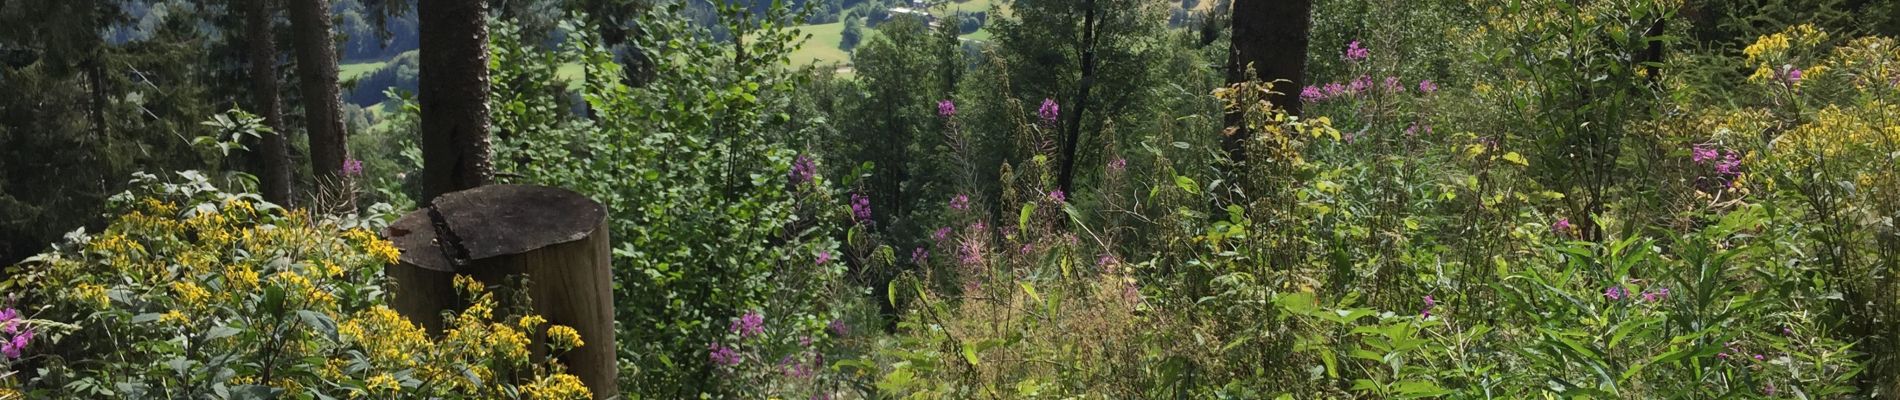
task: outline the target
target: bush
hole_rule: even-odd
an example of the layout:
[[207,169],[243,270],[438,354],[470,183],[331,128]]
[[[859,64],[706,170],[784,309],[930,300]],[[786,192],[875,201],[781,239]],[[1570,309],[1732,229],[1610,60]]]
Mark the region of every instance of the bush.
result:
[[[497,310],[499,302],[470,278],[457,279],[473,306],[451,319],[444,336],[432,336],[385,306],[390,288],[381,272],[399,257],[394,245],[375,236],[377,221],[319,220],[260,201],[255,195],[220,193],[196,173],[186,172],[173,181],[140,174],[132,191],[112,198],[113,223],[94,235],[77,230],[54,250],[19,265],[5,285],[25,290],[18,303],[32,319],[22,328],[34,333],[3,384],[30,397],[143,398],[147,397],[336,398],[407,396],[453,399],[516,397],[588,399],[586,389],[551,356],[585,343],[562,339],[564,329],[522,310]],[[546,349],[534,343],[545,331],[553,338]]]

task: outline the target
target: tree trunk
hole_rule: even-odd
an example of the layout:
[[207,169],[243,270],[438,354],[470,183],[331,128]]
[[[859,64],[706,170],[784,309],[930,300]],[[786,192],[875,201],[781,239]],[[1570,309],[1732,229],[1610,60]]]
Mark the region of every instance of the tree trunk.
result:
[[[1276,92],[1269,101],[1284,108],[1291,115],[1301,115],[1303,106],[1298,95],[1302,87],[1309,42],[1310,21],[1312,0],[1269,1],[1265,0],[1236,0],[1233,5],[1232,18],[1232,43],[1227,70],[1229,83],[1243,82],[1253,78],[1247,73],[1251,66],[1259,79],[1270,82],[1285,80],[1275,85]],[[1223,139],[1223,146],[1235,162],[1245,161],[1244,141],[1251,134],[1241,122],[1242,114],[1230,110],[1225,116],[1226,125],[1237,128],[1233,134]]]
[[420,40],[419,102],[421,107],[422,150],[424,161],[422,203],[427,204],[442,194],[486,185],[492,177],[488,135],[490,115],[486,105],[489,88],[486,17],[486,3],[482,1],[454,0],[421,0],[417,5]]
[[1075,111],[1070,117],[1058,181],[1059,189],[1069,196],[1074,196],[1073,181],[1083,116],[1087,109],[1090,93],[1096,77],[1096,48],[1098,24],[1098,11],[1095,0],[1088,0],[1083,4],[1086,9],[1083,27],[1083,37],[1081,42],[1082,64],[1080,87],[1075,102]]
[[263,134],[259,155],[264,163],[260,177],[264,200],[281,205],[289,205],[291,188],[291,166],[284,137],[285,127],[283,123],[275,63],[277,54],[272,27],[273,18],[271,1],[266,0],[245,1],[246,24],[252,91],[253,107],[266,122],[271,131]]
[[[610,246],[604,206],[577,193],[555,188],[520,185],[496,185],[442,195],[428,207],[406,214],[384,232],[402,252],[399,264],[388,267],[388,274],[398,283],[391,306],[437,335],[443,331],[442,310],[459,311],[466,307],[452,285],[454,275],[466,275],[495,288],[505,287],[527,293],[533,310],[551,323],[573,327],[580,333],[584,345],[560,356],[561,362],[591,390],[595,399],[609,399],[618,394]],[[521,289],[512,278],[526,276],[529,286]],[[541,332],[532,332],[533,337],[542,338]],[[539,355],[545,347],[535,346]]]
[[309,152],[313,174],[321,181],[327,178],[334,178],[340,174],[347,151],[345,127],[342,112],[340,88],[338,82],[338,63],[328,0],[289,0],[288,9],[293,29],[307,132],[309,137]]

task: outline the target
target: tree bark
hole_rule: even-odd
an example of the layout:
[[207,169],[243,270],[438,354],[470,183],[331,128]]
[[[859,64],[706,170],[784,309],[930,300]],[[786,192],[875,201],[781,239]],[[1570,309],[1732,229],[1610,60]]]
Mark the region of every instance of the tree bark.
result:
[[340,88],[338,82],[338,63],[328,0],[288,0],[288,10],[293,29],[307,132],[309,139],[309,150],[313,174],[321,180],[338,176],[341,172],[346,152],[346,135],[342,112]]
[[[400,263],[388,267],[388,275],[398,282],[391,306],[437,335],[443,331],[442,310],[458,311],[467,308],[451,284],[455,275],[466,275],[495,288],[505,287],[526,292],[533,310],[551,323],[576,328],[584,343],[580,348],[560,355],[561,362],[588,387],[596,399],[611,399],[618,394],[610,244],[605,207],[581,195],[564,189],[521,185],[495,185],[443,195],[426,208],[405,215],[386,230],[385,234],[402,252]],[[517,287],[514,277],[528,277],[527,287]]]
[[[1247,72],[1251,66],[1259,79],[1270,82],[1284,80],[1275,86],[1276,92],[1269,101],[1284,108],[1291,115],[1302,115],[1303,105],[1298,94],[1303,86],[1306,58],[1308,51],[1312,0],[1271,1],[1265,0],[1235,0],[1232,12],[1232,43],[1227,70],[1228,83],[1244,82],[1252,78]],[[1230,110],[1225,116],[1226,125],[1237,128],[1232,135],[1223,138],[1223,147],[1234,161],[1239,162],[1246,160],[1244,147],[1245,139],[1251,134],[1241,122],[1242,114]]]
[[420,36],[419,102],[421,107],[422,150],[424,161],[422,203],[427,204],[442,194],[486,185],[492,178],[488,133],[491,115],[486,107],[489,87],[486,16],[486,2],[462,0],[421,0],[417,7]]
[[272,27],[273,18],[271,1],[265,0],[245,0],[246,30],[248,45],[253,107],[266,122],[271,131],[263,134],[259,155],[262,159],[263,168],[259,176],[265,200],[281,205],[289,205],[291,188],[291,166],[284,137],[285,127],[283,123],[277,76],[275,65],[277,53]]
[[1082,65],[1080,85],[1075,103],[1075,111],[1070,118],[1058,182],[1059,189],[1069,196],[1074,196],[1073,181],[1083,116],[1087,109],[1091,90],[1096,78],[1096,51],[1098,23],[1098,11],[1095,0],[1088,0],[1084,2],[1085,12],[1081,45]]

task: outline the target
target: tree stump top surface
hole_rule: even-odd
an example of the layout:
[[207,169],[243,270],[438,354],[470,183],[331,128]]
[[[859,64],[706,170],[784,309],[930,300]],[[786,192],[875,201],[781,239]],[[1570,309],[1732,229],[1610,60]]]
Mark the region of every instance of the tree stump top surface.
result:
[[407,213],[383,232],[401,251],[401,262],[432,270],[459,273],[457,268],[471,261],[521,253],[549,246],[583,239],[602,223],[606,214],[602,205],[576,192],[552,187],[525,185],[492,185],[441,195],[432,205]]

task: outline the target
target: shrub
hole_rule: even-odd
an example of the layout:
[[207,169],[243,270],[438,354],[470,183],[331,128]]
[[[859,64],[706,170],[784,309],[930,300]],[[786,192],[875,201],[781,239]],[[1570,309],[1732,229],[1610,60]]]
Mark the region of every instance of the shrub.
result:
[[581,399],[590,396],[551,356],[584,343],[556,340],[547,349],[535,344],[542,331],[561,332],[525,310],[496,310],[501,302],[470,279],[457,279],[473,306],[451,319],[442,336],[431,335],[385,306],[389,287],[382,269],[397,260],[399,250],[373,233],[376,220],[318,220],[259,200],[255,195],[222,193],[192,171],[171,180],[140,174],[132,191],[112,198],[112,223],[94,235],[78,230],[52,251],[19,264],[6,286],[25,289],[18,305],[39,322],[27,326],[39,332],[4,384],[34,397],[84,397],[383,398],[410,397],[460,399],[516,398]]

